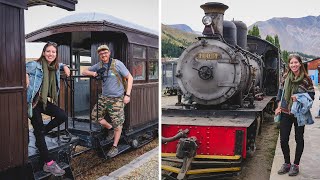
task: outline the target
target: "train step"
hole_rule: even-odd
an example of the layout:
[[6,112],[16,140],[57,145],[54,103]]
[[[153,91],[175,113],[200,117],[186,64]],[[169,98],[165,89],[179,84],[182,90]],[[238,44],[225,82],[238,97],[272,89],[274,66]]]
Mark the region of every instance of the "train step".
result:
[[69,179],[73,179],[73,177],[70,167],[67,163],[61,162],[57,164],[59,165],[59,166],[66,171],[66,174],[62,176],[58,177],[58,176],[56,177],[50,173],[46,172],[42,170],[38,171],[34,173],[34,178],[35,180],[50,179],[61,179],[65,180]]
[[[68,129],[72,134],[75,130],[76,134],[77,132],[81,132],[81,133],[89,135],[93,133],[99,133],[101,130],[102,129],[100,125],[97,123],[93,121],[91,124],[91,129],[90,126],[90,120],[86,119],[73,118],[69,118],[68,121],[68,125],[67,127]],[[66,125],[64,124],[66,123],[62,123],[59,128],[61,132],[62,131],[65,130]],[[54,132],[58,131],[58,128],[55,128],[51,131]],[[50,121],[48,121],[44,123],[48,123]]]
[[138,144],[136,146],[132,143],[131,142],[132,147],[137,148],[141,147],[147,144],[153,140],[154,139],[154,135],[150,133],[146,133],[144,134],[137,139],[138,140]]
[[[130,149],[131,147],[130,145],[122,144],[118,144],[118,154],[116,156],[123,153],[124,152]],[[102,156],[106,159],[111,159],[111,157],[107,156],[108,153],[111,147],[110,145],[110,148],[105,148],[101,147],[100,149],[101,151],[100,156]]]

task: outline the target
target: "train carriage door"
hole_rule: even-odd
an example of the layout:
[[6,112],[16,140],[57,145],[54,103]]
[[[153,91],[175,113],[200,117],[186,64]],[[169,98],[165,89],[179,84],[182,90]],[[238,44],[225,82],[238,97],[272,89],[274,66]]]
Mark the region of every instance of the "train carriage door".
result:
[[[74,90],[73,103],[73,113],[74,117],[81,118],[79,117],[89,119],[90,109],[89,105],[90,103],[90,78],[86,77],[81,77],[79,78],[74,78],[73,85]],[[82,75],[82,72],[86,69],[91,66],[91,59],[89,55],[89,51],[77,51],[73,53],[72,63],[75,70],[73,75]]]
[[[121,61],[128,67],[127,58],[127,39],[125,35],[119,33],[111,32],[92,32],[92,37],[91,42],[92,40],[91,49],[91,66],[101,61],[100,60],[98,53],[96,51],[99,46],[103,44],[106,44],[109,48],[111,53],[110,57],[117,59]],[[96,86],[96,82],[92,80],[91,85],[91,94],[90,92],[91,99],[90,106],[93,107],[96,102],[96,96],[97,98],[96,91],[97,93]],[[98,85],[98,92],[100,95],[101,91],[101,82],[99,82]]]
[[[83,71],[84,70],[91,66],[91,62],[90,53],[91,48],[90,44],[91,40],[91,32],[72,32],[71,39],[72,53],[71,66],[72,76],[81,76]],[[84,77],[74,77],[71,86],[74,90],[70,101],[70,106],[72,107],[71,112],[71,117],[83,118],[88,119],[89,117],[90,105],[89,107],[90,97],[90,78]]]

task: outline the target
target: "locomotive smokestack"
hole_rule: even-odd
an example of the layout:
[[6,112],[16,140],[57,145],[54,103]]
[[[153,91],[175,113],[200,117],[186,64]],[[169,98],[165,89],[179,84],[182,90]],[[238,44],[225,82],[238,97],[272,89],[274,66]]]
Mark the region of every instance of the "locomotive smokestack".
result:
[[224,13],[228,8],[228,6],[222,3],[214,2],[209,2],[199,6],[204,10],[205,14],[205,15],[202,20],[204,25],[205,25],[205,28],[202,34],[207,36],[211,36],[215,33],[220,34],[222,37],[223,35],[223,19]]

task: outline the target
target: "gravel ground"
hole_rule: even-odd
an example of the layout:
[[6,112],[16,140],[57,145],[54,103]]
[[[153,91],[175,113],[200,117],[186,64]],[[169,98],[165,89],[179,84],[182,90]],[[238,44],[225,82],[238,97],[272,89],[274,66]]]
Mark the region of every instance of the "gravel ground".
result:
[[97,179],[98,180],[157,180],[159,175],[159,163],[158,159],[159,155],[158,156],[159,148],[157,147],[152,150],[146,153],[135,159],[128,164],[123,166],[117,170],[112,172],[107,176],[103,176]]
[[[161,104],[162,108],[164,106],[170,105],[173,105],[178,102],[178,100],[177,96],[162,96],[161,99]],[[182,100],[183,102],[183,97]]]
[[136,158],[157,147],[158,145],[158,139],[154,140],[148,144],[140,148],[131,150],[113,158],[108,160],[98,157],[98,154],[93,150],[92,150],[77,157],[72,159],[71,163],[75,177],[76,180],[94,180],[102,176],[107,175],[116,170],[129,163]]
[[246,159],[247,160],[243,163],[242,170],[240,176],[234,177],[227,180],[269,180],[276,147],[277,141],[279,134],[279,130],[276,125],[273,121],[273,116],[266,116],[265,122],[262,125],[262,129],[261,134],[257,138],[256,144],[257,148],[253,156]]

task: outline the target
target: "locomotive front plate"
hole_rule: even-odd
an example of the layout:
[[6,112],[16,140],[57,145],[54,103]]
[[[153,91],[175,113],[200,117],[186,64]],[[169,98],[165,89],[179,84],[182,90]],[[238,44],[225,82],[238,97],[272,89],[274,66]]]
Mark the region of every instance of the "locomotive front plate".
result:
[[196,59],[197,60],[217,60],[222,58],[220,57],[222,57],[220,53],[214,52],[201,52],[197,54]]

